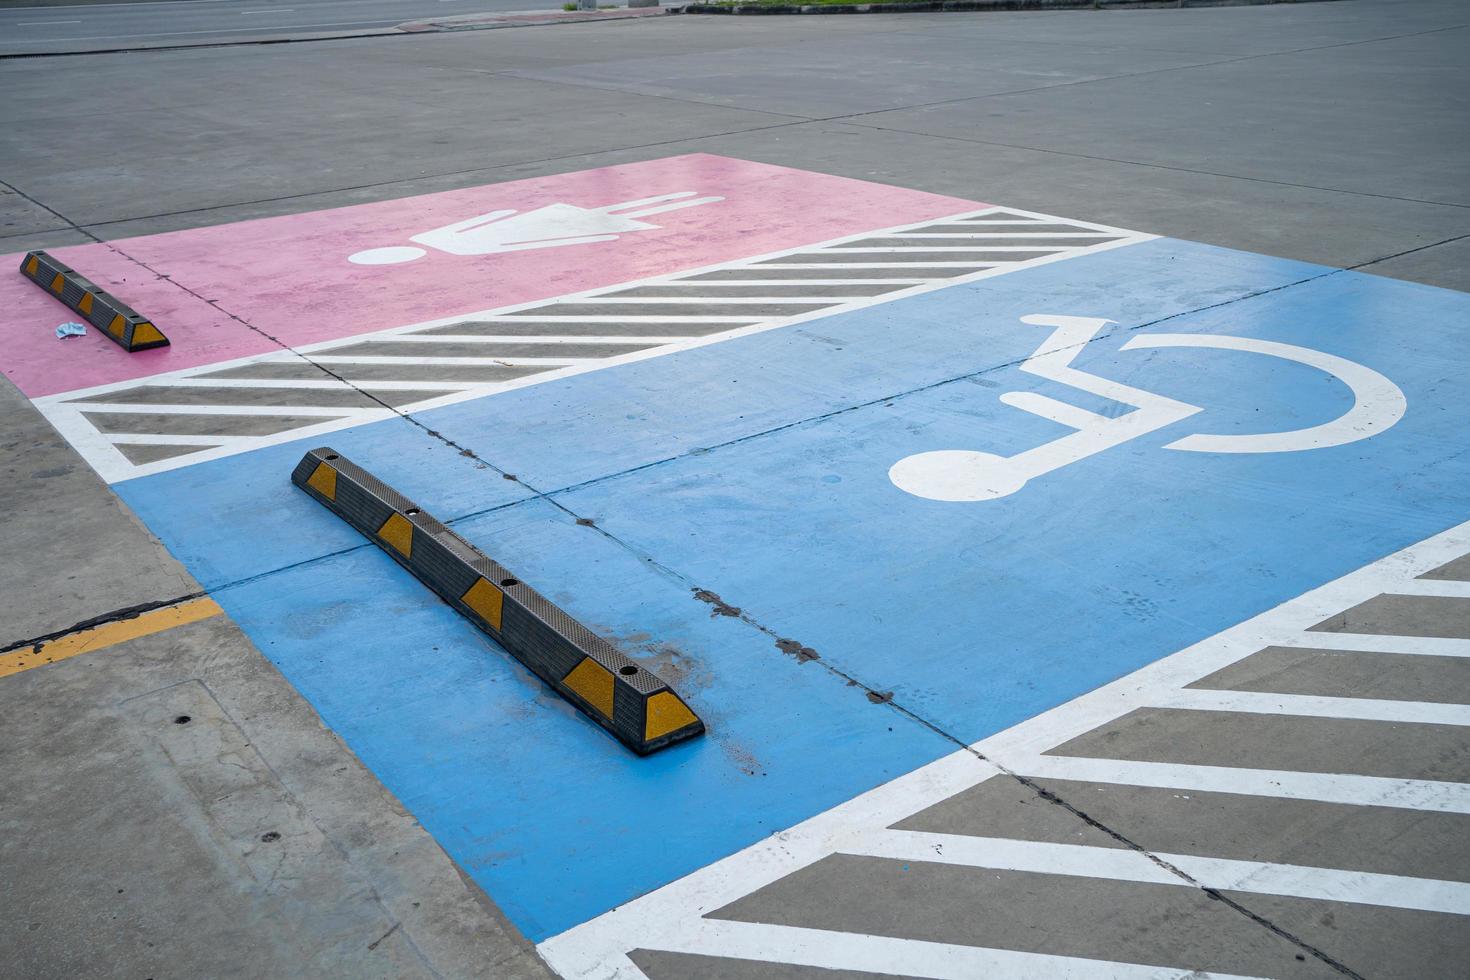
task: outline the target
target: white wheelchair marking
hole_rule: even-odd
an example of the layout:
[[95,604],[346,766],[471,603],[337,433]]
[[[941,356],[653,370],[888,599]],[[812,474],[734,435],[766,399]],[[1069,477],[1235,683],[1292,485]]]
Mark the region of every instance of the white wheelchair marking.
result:
[[[1071,367],[1076,354],[1111,320],[1097,318],[1034,314],[1020,318],[1027,324],[1052,327],[1053,331],[1020,368],[1028,373],[1134,407],[1135,411],[1111,419],[1035,392],[1008,392],[999,397],[1003,403],[1076,430],[1072,433],[1009,457],[973,450],[941,450],[907,456],[889,468],[890,481],[909,494],[935,500],[961,502],[991,500],[1013,494],[1035,478],[1202,412],[1202,408],[1090,374]],[[1402,391],[1384,376],[1360,364],[1316,350],[1283,343],[1219,335],[1157,334],[1135,336],[1120,349],[1188,347],[1243,351],[1277,357],[1319,369],[1347,385],[1354,397],[1354,405],[1340,416],[1323,424],[1295,430],[1247,435],[1193,434],[1170,443],[1164,448],[1195,452],[1232,453],[1292,452],[1347,444],[1389,429],[1401,419],[1408,407]]]

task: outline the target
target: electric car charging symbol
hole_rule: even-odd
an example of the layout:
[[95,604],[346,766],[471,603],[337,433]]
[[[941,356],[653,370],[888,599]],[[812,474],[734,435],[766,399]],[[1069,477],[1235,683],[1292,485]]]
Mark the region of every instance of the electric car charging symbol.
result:
[[[992,500],[1015,493],[1033,479],[1192,416],[1203,408],[1093,375],[1071,366],[1076,355],[1110,320],[1096,318],[1038,314],[1021,317],[1023,323],[1054,328],[1051,334],[1021,366],[1022,371],[1131,406],[1136,410],[1112,419],[1035,392],[1007,392],[999,397],[1003,403],[1074,429],[1072,433],[1009,457],[972,450],[945,450],[919,453],[900,460],[889,469],[890,480],[902,491],[931,500],[965,502]],[[1305,347],[1255,339],[1209,334],[1143,334],[1131,338],[1120,350],[1189,347],[1244,351],[1285,359],[1321,370],[1347,385],[1354,398],[1353,406],[1336,418],[1319,425],[1287,431],[1244,435],[1193,434],[1167,444],[1164,449],[1217,453],[1269,453],[1301,451],[1353,443],[1385,431],[1401,419],[1408,405],[1401,389],[1381,374],[1356,362]]]

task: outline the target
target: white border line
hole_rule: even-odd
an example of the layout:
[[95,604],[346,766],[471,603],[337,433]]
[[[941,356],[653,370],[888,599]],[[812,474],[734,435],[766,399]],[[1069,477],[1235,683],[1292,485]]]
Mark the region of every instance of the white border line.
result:
[[[1049,756],[1044,752],[1141,707],[1158,704],[1190,684],[1271,645],[1299,637],[1306,628],[1470,552],[1469,521],[1384,558],[972,746],[974,750],[1010,770],[1037,776],[1242,793],[1470,814],[1470,784],[1334,774],[1265,771]],[[739,956],[720,943],[701,944],[689,940],[712,921],[699,918],[827,856],[860,846],[875,832],[1002,772],[996,765],[962,749],[545,941],[537,949],[563,977],[590,980],[641,978],[625,954],[630,949],[688,949],[714,955]],[[867,937],[830,932],[830,943],[854,948]],[[1322,633],[1316,645],[1329,649],[1342,634]],[[1202,871],[1213,858],[1190,857]],[[1232,870],[1216,862],[1211,874]],[[1417,888],[1434,888],[1415,878]]]
[[[45,396],[32,401],[107,482],[114,484],[240,453],[238,444],[141,465],[132,464],[101,434],[75,415],[71,400],[154,383],[163,384],[259,363],[307,363],[307,358],[328,365],[333,349],[469,321],[482,321],[549,304],[601,299],[603,294],[640,286],[677,284],[691,276],[738,268],[750,271],[752,283],[811,284],[813,280],[761,280],[753,264],[766,260],[835,246],[880,234],[943,223],[999,212],[1029,215],[1031,221],[1066,224],[1119,237],[1114,241],[1078,247],[1018,263],[939,280],[924,279],[911,286],[873,296],[850,297],[847,303],[617,356],[569,363],[563,368],[496,382],[472,383],[439,397],[399,408],[415,414],[478,398],[795,325],[941,289],[1152,240],[1159,236],[995,205],[771,252],[492,309],[470,312],[347,337]],[[251,448],[262,448],[339,431],[380,418],[368,419],[349,416],[333,422],[255,438]],[[706,280],[721,285],[739,284],[735,280]],[[516,364],[519,360],[507,358],[497,363]],[[558,319],[527,316],[525,320]],[[845,283],[862,281],[839,279],[830,281]]]

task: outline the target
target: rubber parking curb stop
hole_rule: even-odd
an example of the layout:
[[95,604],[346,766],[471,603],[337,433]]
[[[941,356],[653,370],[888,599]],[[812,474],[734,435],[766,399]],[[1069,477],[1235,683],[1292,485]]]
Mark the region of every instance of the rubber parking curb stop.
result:
[[665,682],[621,653],[391,487],[328,447],[309,450],[292,472],[292,482],[358,530],[591,719],[641,756],[703,733],[706,725]]
[[169,340],[152,322],[44,251],[36,250],[27,253],[21,263],[21,273],[46,290],[73,311],[83,316],[104,335],[131,353],[169,345]]

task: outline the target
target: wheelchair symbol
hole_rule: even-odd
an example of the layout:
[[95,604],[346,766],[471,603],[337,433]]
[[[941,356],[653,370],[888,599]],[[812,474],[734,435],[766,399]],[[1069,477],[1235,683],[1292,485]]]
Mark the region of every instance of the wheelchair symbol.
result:
[[[1051,334],[1024,363],[1020,370],[1131,406],[1136,410],[1112,419],[1033,392],[1007,392],[999,397],[1003,403],[1076,430],[1050,442],[1008,457],[972,450],[941,450],[910,455],[890,467],[889,478],[901,491],[932,500],[963,502],[991,500],[1015,493],[1033,479],[1199,413],[1202,408],[1093,375],[1070,366],[1075,356],[1110,320],[1096,318],[1038,314],[1022,317],[1023,323],[1054,328]],[[1209,334],[1149,334],[1132,337],[1120,350],[1184,347],[1245,351],[1284,359],[1319,369],[1344,383],[1353,394],[1354,404],[1339,417],[1315,426],[1287,431],[1246,435],[1193,434],[1167,444],[1164,449],[1217,453],[1260,453],[1293,452],[1341,445],[1368,438],[1392,427],[1406,412],[1406,398],[1395,384],[1376,371],[1346,359],[1304,347],[1255,339]]]

